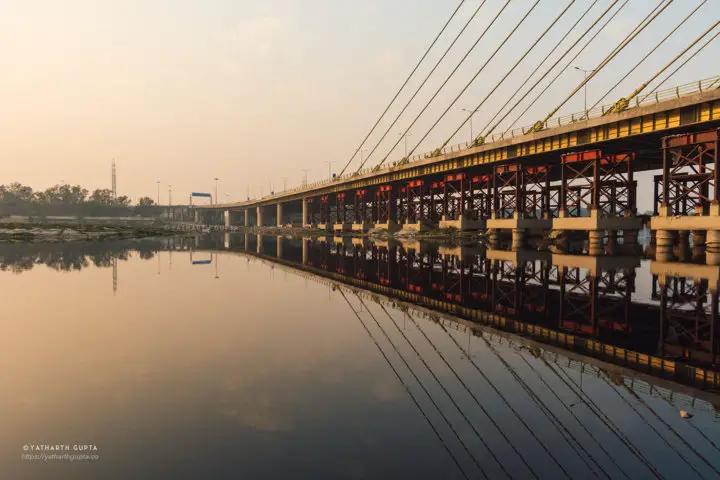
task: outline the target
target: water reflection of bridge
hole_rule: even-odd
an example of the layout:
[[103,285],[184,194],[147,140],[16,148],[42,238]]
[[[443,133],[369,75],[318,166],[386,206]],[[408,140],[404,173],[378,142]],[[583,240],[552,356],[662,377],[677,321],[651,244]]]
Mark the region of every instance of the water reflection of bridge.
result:
[[424,242],[373,242],[359,238],[322,237],[305,239],[247,234],[227,235],[216,240],[205,238],[195,247],[216,247],[250,253],[333,279],[502,330],[512,332],[583,354],[705,389],[717,389],[720,378],[713,367],[718,360],[718,333],[715,328],[718,314],[718,267],[651,262],[652,294],[650,298],[641,298],[635,293],[640,257],[593,257],[530,251],[511,252],[474,247],[443,247]]
[[[716,388],[714,372],[688,364],[702,360],[688,357],[686,364],[630,349],[660,349],[660,301],[636,302],[633,298],[639,259],[575,257],[525,251],[512,253],[474,248],[434,247],[421,241],[401,244],[335,237],[304,239],[249,235],[198,240],[198,249],[229,249],[323,284],[342,297],[443,447],[467,479],[479,470],[486,478],[576,478],[580,471],[587,477],[623,478],[672,478],[680,471],[693,471],[697,478],[711,478],[720,473],[714,459],[720,451],[705,428],[680,421],[677,410],[685,409],[719,418],[715,406],[718,396],[664,380],[669,379],[709,389]],[[655,285],[662,290],[670,277],[682,276],[676,267],[654,263]],[[652,374],[637,373],[605,362],[609,361]],[[694,272],[698,286],[711,280]],[[404,321],[415,328],[406,332]],[[670,409],[673,418],[662,418]],[[644,339],[644,345],[632,343]]]

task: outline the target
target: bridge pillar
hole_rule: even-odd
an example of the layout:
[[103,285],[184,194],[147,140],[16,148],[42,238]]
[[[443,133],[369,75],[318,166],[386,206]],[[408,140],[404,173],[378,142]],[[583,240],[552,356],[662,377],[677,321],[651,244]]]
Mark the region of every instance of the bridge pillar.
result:
[[245,227],[249,227],[250,225],[250,216],[249,209],[244,209],[243,213],[244,219],[244,225]]
[[283,236],[279,235],[276,238],[276,254],[277,258],[282,259],[283,253]]
[[302,202],[302,226],[306,228],[311,228],[311,221],[309,221],[308,212],[308,199],[303,197]]
[[199,210],[195,209],[194,212],[194,223],[196,224],[200,224],[201,222],[200,220],[201,218]]
[[308,264],[310,245],[311,240],[308,238],[303,237],[301,240],[302,242],[302,265],[306,265]]
[[257,220],[257,225],[258,227],[262,227],[263,225],[263,218],[262,213],[263,215],[262,208],[264,207],[259,206],[257,208],[256,206]]
[[256,236],[256,253],[260,254],[264,253],[262,241],[262,235],[258,233]]
[[226,210],[228,209],[224,210],[224,225],[227,230],[231,225],[231,214],[230,210]]
[[277,219],[276,223],[278,227],[282,227],[283,225],[283,207],[282,203],[278,203],[277,206]]

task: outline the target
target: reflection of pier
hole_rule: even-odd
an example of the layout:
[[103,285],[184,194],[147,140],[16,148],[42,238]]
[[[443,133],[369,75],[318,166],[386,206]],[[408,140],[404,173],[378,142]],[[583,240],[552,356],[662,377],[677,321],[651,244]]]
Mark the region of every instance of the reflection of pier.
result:
[[[258,255],[255,249],[246,253],[292,273],[327,286],[334,299],[341,295],[356,319],[421,414],[459,469],[474,479],[478,470],[490,478],[544,478],[548,476],[575,478],[588,471],[601,472],[605,478],[635,478],[641,470],[650,478],[672,478],[659,458],[671,457],[701,477],[712,478],[717,470],[702,431],[684,430],[678,414],[665,419],[663,408],[715,411],[703,398],[717,404],[717,396],[662,380],[666,378],[706,388],[718,388],[714,372],[623,347],[636,332],[646,336],[647,330],[617,328],[603,319],[621,306],[628,312],[618,323],[632,327],[645,311],[640,323],[646,327],[651,316],[657,321],[658,306],[631,302],[638,258],[609,257],[601,259],[578,256],[439,248],[424,243],[379,245],[363,240],[338,241],[333,237],[295,239],[271,237],[280,249]],[[596,314],[595,329],[563,326],[561,296],[574,296],[573,303],[584,295],[562,276],[577,278],[585,286],[595,285]],[[656,435],[659,442],[639,442],[637,435]],[[628,366],[652,375],[639,374],[604,362]],[[562,457],[555,448],[544,449],[551,441],[563,446]],[[539,457],[549,470],[538,476]]]
[[[697,319],[698,340],[691,343],[686,320],[680,322],[674,317],[661,316],[672,304],[659,302],[643,303],[633,299],[635,288],[635,269],[641,264],[638,257],[596,257],[554,254],[524,250],[514,252],[480,248],[437,247],[425,242],[372,242],[365,239],[340,239],[336,237],[298,238],[268,237],[258,242],[253,234],[237,244],[245,246],[248,253],[257,255],[257,245],[263,245],[262,257],[350,284],[491,326],[660,376],[704,387],[717,388],[720,380],[713,371],[704,368],[713,364],[713,351],[717,355],[717,342],[707,336],[717,315],[709,308],[703,318]],[[706,291],[717,292],[717,271],[712,288]],[[681,348],[672,348],[675,332]],[[684,273],[669,270],[666,275]],[[702,305],[710,307],[713,303],[704,301]],[[692,267],[687,272],[702,272]],[[658,264],[652,263],[654,275]]]

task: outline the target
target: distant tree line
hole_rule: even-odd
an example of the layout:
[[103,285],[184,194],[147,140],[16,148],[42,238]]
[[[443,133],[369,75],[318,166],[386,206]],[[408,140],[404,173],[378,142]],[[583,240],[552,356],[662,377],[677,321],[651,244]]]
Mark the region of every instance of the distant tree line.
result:
[[115,197],[111,189],[96,189],[91,192],[80,185],[56,185],[43,190],[34,191],[31,187],[15,182],[7,185],[0,185],[0,215],[34,215],[45,216],[60,215],[115,216],[134,215],[151,216],[158,211],[153,200],[148,197],[141,197],[133,207],[130,198],[124,195]]

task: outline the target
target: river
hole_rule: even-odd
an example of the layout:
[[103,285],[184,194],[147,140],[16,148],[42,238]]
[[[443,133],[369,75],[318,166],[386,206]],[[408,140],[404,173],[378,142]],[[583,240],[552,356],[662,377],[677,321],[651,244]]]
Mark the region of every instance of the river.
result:
[[[0,245],[0,287],[4,328],[0,341],[0,411],[4,412],[0,441],[0,479],[120,479],[205,478],[219,479],[412,478],[418,479],[533,478],[718,478],[720,474],[720,423],[717,388],[695,377],[714,373],[712,354],[684,340],[681,322],[660,337],[660,315],[669,308],[687,314],[688,306],[664,304],[653,262],[637,257],[620,263],[567,266],[569,259],[505,253],[490,261],[488,251],[448,249],[426,244],[394,245],[355,239],[298,239],[235,235],[217,237],[42,245]],[[682,280],[686,286],[700,285],[701,290],[682,298],[714,298],[706,283]],[[589,351],[596,346],[622,349],[624,361]],[[650,367],[646,356],[671,362],[659,369]]]

